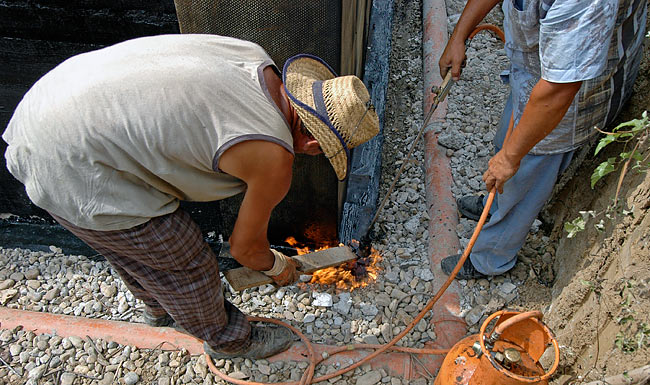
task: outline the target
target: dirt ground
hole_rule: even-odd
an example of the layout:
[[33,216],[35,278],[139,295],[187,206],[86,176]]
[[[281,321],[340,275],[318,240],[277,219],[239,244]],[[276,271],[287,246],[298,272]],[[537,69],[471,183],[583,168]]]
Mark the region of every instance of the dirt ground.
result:
[[[531,262],[541,274],[531,274],[525,285],[520,288],[519,307],[526,309],[543,309],[547,326],[553,330],[561,346],[561,363],[553,384],[582,384],[620,374],[650,364],[650,231],[650,175],[630,171],[621,184],[619,199],[630,213],[604,222],[605,228],[598,231],[594,225],[598,220],[588,222],[585,230],[570,240],[563,229],[564,223],[580,216],[579,211],[602,212],[615,198],[620,173],[616,172],[610,174],[597,183],[594,189],[590,189],[590,175],[599,163],[624,151],[622,145],[611,145],[594,157],[592,146],[573,176],[556,194],[545,210],[547,219],[544,235],[552,239],[546,251],[552,258],[539,257]],[[617,121],[623,122],[640,117],[642,112],[650,109],[650,102],[647,96],[650,91],[650,45],[646,44],[642,65],[632,98]],[[641,152],[647,157],[649,152],[647,141]]]

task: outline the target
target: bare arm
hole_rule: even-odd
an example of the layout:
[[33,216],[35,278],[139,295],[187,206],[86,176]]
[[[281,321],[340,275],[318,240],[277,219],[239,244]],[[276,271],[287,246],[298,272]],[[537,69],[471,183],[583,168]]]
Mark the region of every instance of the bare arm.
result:
[[243,180],[248,186],[243,200],[229,241],[233,257],[243,265],[255,270],[270,270],[273,266],[275,258],[269,249],[270,245],[267,236],[268,224],[272,210],[286,195],[291,184],[293,155],[279,145],[264,141],[247,141],[238,144],[227,150],[221,157],[219,163],[220,169],[227,173]]
[[518,169],[521,159],[540,141],[555,129],[566,113],[583,82],[563,83],[553,83],[540,79],[533,89],[531,95],[518,124],[502,148],[489,162],[488,170],[484,173],[483,178],[489,192],[495,185],[499,193],[503,193],[503,184],[514,175]]
[[465,42],[471,33],[490,11],[495,6],[501,1],[499,0],[469,0],[465,7],[457,24],[439,61],[439,67],[441,76],[443,79],[451,67],[453,80],[458,80],[461,72],[461,66],[465,58]]

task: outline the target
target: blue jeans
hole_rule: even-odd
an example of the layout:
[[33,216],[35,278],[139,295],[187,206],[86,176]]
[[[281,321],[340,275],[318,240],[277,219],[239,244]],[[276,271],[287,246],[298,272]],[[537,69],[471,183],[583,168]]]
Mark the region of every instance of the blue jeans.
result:
[[[574,151],[552,155],[527,155],[521,160],[520,167],[516,174],[504,184],[503,193],[497,194],[490,211],[491,218],[484,226],[472,250],[470,257],[472,263],[479,272],[488,275],[496,275],[504,273],[514,267],[517,253],[524,243],[529,230],[536,217],[551,194],[558,177],[568,166],[573,155]],[[497,133],[494,140],[495,148],[500,149],[507,131],[512,109],[512,96],[510,96],[506,104]]]

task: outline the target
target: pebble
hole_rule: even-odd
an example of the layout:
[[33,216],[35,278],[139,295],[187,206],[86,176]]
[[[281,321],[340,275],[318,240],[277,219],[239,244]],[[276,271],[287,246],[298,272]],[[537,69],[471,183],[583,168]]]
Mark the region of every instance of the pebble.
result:
[[132,385],[136,384],[139,380],[139,377],[137,373],[133,372],[130,372],[126,373],[123,379],[125,385]]
[[381,372],[377,371],[371,371],[369,372],[364,374],[358,377],[356,381],[356,385],[374,385],[380,382],[382,378]]
[[33,280],[37,279],[40,274],[40,271],[37,269],[28,269],[24,274],[24,275],[27,280]]
[[482,306],[478,306],[472,309],[466,314],[465,319],[468,325],[473,325],[478,323],[482,317],[483,315],[483,308]]
[[331,294],[327,293],[314,293],[313,295],[314,299],[312,303],[313,306],[331,307],[332,305],[332,298]]
[[72,385],[76,378],[76,376],[74,373],[66,372],[62,374],[60,378],[60,384],[63,385]]
[[[110,385],[113,383],[114,379],[114,373],[110,372],[106,372],[103,377],[98,383],[98,385]],[[162,382],[161,381],[159,378],[158,383],[158,385],[164,385],[160,383]]]

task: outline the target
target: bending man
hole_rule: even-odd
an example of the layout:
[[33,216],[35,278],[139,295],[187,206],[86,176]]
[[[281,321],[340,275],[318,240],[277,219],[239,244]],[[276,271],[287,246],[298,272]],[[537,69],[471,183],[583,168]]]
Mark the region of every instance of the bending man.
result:
[[187,332],[205,341],[205,350],[215,358],[239,357],[264,358],[287,348],[293,338],[285,328],[260,328],[249,325],[244,314],[223,298],[216,257],[201,236],[201,230],[179,206],[179,200],[214,201],[245,192],[230,239],[231,253],[242,265],[269,275],[278,285],[292,284],[297,278],[295,261],[268,246],[267,229],[272,209],[284,198],[291,184],[294,153],[326,154],[340,180],[347,176],[349,149],[367,141],[378,132],[378,117],[370,107],[368,91],[357,76],[336,77],[332,69],[318,58],[304,54],[288,59],[281,74],[265,51],[255,43],[212,35],[168,35],[136,39],[70,58],[37,81],[20,102],[2,138],[9,144],[5,155],[9,171],[24,184],[30,199],[107,259],[136,298],[145,302],[145,320],[154,325],[163,325],[171,318]]

